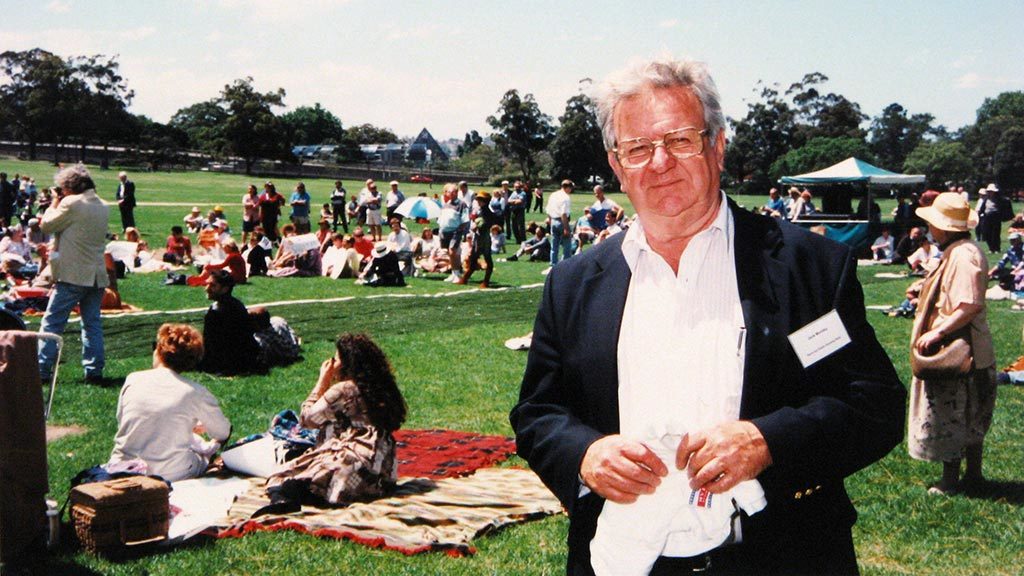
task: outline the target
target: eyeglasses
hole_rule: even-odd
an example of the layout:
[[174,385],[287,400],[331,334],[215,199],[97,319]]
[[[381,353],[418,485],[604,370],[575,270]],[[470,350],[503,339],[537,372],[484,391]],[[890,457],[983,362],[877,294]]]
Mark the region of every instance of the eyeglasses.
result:
[[704,149],[704,140],[707,130],[699,130],[694,127],[686,127],[666,132],[661,140],[653,141],[647,138],[635,138],[623,141],[617,147],[612,149],[618,161],[623,168],[632,169],[641,168],[650,162],[657,146],[664,146],[666,151],[677,159],[685,159],[702,154]]

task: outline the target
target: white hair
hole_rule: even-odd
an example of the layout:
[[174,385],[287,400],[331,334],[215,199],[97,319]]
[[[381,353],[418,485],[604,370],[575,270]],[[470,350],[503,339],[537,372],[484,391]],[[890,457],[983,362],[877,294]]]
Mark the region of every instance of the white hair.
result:
[[617,141],[613,119],[614,110],[623,100],[637,95],[652,88],[664,88],[685,87],[690,89],[702,105],[705,124],[709,139],[713,142],[725,127],[725,120],[721,107],[719,94],[705,63],[687,59],[677,59],[669,54],[656,58],[632,63],[626,68],[611,74],[597,86],[592,95],[596,105],[598,121],[602,131],[603,141],[606,151],[616,147]]
[[57,172],[54,178],[54,183],[60,188],[69,190],[75,194],[79,194],[95,187],[90,174],[85,166],[81,162],[74,165],[66,167]]

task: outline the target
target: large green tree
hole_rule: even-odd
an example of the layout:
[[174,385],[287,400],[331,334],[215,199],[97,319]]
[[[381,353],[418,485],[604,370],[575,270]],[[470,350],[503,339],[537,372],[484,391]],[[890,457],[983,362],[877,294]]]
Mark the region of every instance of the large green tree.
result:
[[357,144],[361,145],[366,144],[380,144],[399,143],[399,138],[391,129],[384,127],[378,127],[368,123],[363,124],[349,127],[346,131],[346,135]]
[[974,162],[974,178],[979,182],[993,181],[996,177],[995,158],[997,149],[1000,145],[1004,134],[1012,128],[1024,126],[1024,91],[1003,92],[994,98],[986,98],[978,110],[975,123],[964,131],[963,140]]
[[794,148],[801,147],[812,139],[820,137],[833,138],[847,137],[863,139],[867,134],[860,126],[868,117],[861,112],[859,104],[848,100],[845,96],[833,93],[822,93],[818,88],[829,81],[827,76],[819,72],[814,72],[805,75],[800,81],[792,84],[785,93],[791,98],[796,115],[796,128],[792,144]]
[[927,180],[927,184],[930,188],[944,190],[948,184],[961,184],[968,180],[972,171],[971,159],[963,143],[944,140],[932,142],[926,141],[920,143],[907,157],[902,167],[903,172],[910,174],[924,174]]
[[996,180],[1002,188],[1008,191],[1016,191],[1024,189],[1024,124],[1008,128],[1001,136],[993,157],[993,167]]
[[488,145],[479,145],[470,152],[459,157],[451,161],[452,168],[461,171],[471,172],[480,176],[487,177],[505,173],[505,165],[501,153],[493,147]]
[[280,117],[287,130],[292,145],[339,144],[346,135],[340,119],[330,111],[322,107],[320,103],[315,103],[314,107],[302,106]]
[[498,108],[497,115],[488,116],[487,121],[494,131],[491,136],[499,151],[517,165],[525,181],[533,181],[538,173],[538,155],[547,148],[554,137],[554,129],[551,125],[551,118],[542,113],[533,95],[520,96],[516,89],[511,89],[504,94]]
[[273,92],[260,93],[253,86],[253,78],[247,77],[226,85],[222,91],[218,103],[228,113],[223,125],[224,154],[243,158],[245,165],[245,174],[251,174],[253,164],[259,159],[288,159],[292,158],[287,142],[282,138],[283,126],[280,118],[274,114],[273,108],[283,106],[285,91],[282,87]]
[[760,90],[758,100],[748,103],[747,114],[741,119],[728,119],[734,134],[728,145],[725,156],[726,174],[738,183],[742,183],[753,190],[764,190],[771,186],[769,174],[773,162],[791,149],[796,127],[796,111],[780,94],[777,87],[765,85],[759,81]]
[[908,111],[897,103],[891,103],[883,109],[880,115],[872,120],[870,131],[870,144],[880,166],[886,169],[899,172],[902,168],[909,153],[915,149],[930,135],[937,135],[937,129],[931,125],[935,118],[930,114],[924,113],[908,115]]
[[607,155],[604,149],[601,131],[597,120],[594,103],[585,95],[580,94],[572,97],[567,102],[565,112],[559,119],[560,124],[556,135],[549,148],[553,163],[551,176],[556,179],[568,178],[578,183],[587,182],[591,176],[598,176],[608,183],[612,179],[613,173],[607,161]]
[[207,101],[196,103],[178,110],[172,117],[169,123],[170,126],[186,134],[188,141],[187,145],[194,149],[202,150],[214,154],[219,154],[225,147],[223,136],[223,127],[229,113],[222,107],[217,99],[212,99]]
[[[131,138],[130,130],[133,125],[126,110],[133,96],[124,79],[119,73],[117,60],[99,55],[64,58],[40,48],[24,51],[5,51],[0,56],[0,115],[7,137],[28,141],[30,158],[35,158],[37,141],[46,141],[58,143],[77,142],[83,147],[88,142],[98,141],[106,144],[113,140],[127,140]],[[54,162],[58,153],[55,147]]]
[[471,152],[483,143],[483,139],[475,129],[466,133],[462,144],[457,147],[457,155],[462,156]]

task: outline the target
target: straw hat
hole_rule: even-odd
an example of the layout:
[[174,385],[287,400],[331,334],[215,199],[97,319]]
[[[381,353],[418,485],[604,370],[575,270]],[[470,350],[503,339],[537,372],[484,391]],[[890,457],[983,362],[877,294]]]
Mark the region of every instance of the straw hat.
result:
[[937,228],[943,230],[957,232],[965,232],[975,227],[978,221],[978,215],[958,193],[945,192],[938,195],[933,203],[929,206],[916,208],[915,214]]
[[375,245],[374,252],[374,257],[377,258],[385,256],[391,253],[391,249],[386,242],[379,242]]

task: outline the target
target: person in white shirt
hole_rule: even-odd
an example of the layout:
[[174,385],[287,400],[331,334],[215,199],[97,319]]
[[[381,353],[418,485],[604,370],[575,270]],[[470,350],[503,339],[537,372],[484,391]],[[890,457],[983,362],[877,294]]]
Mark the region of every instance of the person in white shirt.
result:
[[546,208],[546,212],[550,222],[550,239],[551,243],[550,258],[550,263],[553,268],[561,259],[568,259],[572,253],[571,228],[570,224],[571,210],[571,202],[570,195],[574,188],[574,183],[567,179],[562,181],[560,189],[552,193],[549,197]]
[[385,241],[391,249],[397,256],[403,268],[403,273],[406,277],[412,275],[414,270],[413,263],[414,253],[412,243],[412,238],[409,232],[402,227],[402,221],[397,218],[392,218],[389,222],[391,230]]
[[[117,412],[118,429],[110,459],[111,463],[138,458],[146,462],[149,474],[160,476],[171,482],[197,477],[205,471],[211,456],[230,435],[231,425],[221,410],[217,399],[202,385],[184,377],[181,373],[195,369],[203,355],[203,337],[195,328],[182,324],[164,324],[158,329],[153,356],[153,369],[132,372],[125,380],[118,399]],[[208,434],[213,442],[205,442],[201,434]]]
[[605,215],[609,213],[613,213],[617,222],[624,216],[624,211],[620,205],[613,200],[607,198],[601,185],[597,185],[592,189],[596,200],[590,207],[590,211],[594,228],[598,232],[604,229],[606,221]]
[[390,181],[390,189],[386,195],[385,199],[386,205],[386,216],[389,222],[394,218],[402,219],[402,215],[396,213],[398,206],[405,200],[405,196],[399,189],[399,181]]
[[856,574],[858,569],[851,528],[857,516],[843,486],[844,478],[884,456],[903,439],[906,391],[867,319],[852,249],[787,222],[746,211],[725,195],[719,186],[726,145],[726,123],[714,83],[704,64],[663,55],[614,73],[595,90],[595,105],[609,164],[639,216],[627,231],[549,270],[541,297],[518,403],[509,414],[519,453],[563,504],[569,515],[567,572],[573,576],[671,574]]
[[875,239],[871,247],[874,260],[887,261],[891,261],[895,247],[895,239],[891,236],[888,228],[882,228],[881,235]]

